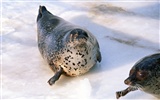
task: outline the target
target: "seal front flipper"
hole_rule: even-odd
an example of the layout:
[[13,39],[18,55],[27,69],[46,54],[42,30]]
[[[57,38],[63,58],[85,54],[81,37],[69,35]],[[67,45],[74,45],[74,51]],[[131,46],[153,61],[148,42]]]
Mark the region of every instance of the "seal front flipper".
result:
[[130,92],[133,91],[138,90],[138,88],[134,87],[129,87],[124,90],[116,92],[116,98],[118,99],[122,96],[124,96]]
[[60,77],[63,73],[64,73],[63,68],[60,67],[59,71],[57,71],[53,77],[49,79],[48,83],[50,84],[48,85],[53,85]]

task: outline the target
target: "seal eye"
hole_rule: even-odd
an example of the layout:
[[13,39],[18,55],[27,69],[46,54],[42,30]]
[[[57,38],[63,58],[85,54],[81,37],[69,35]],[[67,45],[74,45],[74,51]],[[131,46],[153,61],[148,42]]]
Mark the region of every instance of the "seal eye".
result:
[[148,73],[147,71],[138,71],[136,74],[137,79],[140,80],[144,80],[146,77],[147,79]]

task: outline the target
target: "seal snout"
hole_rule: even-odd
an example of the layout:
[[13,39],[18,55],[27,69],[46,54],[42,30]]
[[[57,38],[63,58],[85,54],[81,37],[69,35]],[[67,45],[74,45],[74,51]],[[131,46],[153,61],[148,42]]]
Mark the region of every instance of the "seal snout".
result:
[[134,85],[134,84],[133,80],[129,77],[123,82],[127,85],[130,85],[128,86]]

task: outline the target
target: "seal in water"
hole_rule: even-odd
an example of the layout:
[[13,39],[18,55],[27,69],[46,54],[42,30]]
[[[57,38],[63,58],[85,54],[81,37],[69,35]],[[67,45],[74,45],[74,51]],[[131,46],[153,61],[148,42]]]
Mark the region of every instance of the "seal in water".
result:
[[54,15],[47,10],[45,6],[39,6],[39,13],[37,19],[37,23],[38,43],[38,47],[41,54],[44,59],[46,60],[50,67],[55,73],[53,77],[49,79],[48,83],[51,85],[55,83],[59,78],[62,74],[68,75],[71,76],[75,76],[83,74],[89,71],[89,69],[93,67],[97,62],[97,61],[101,62],[101,56],[100,52],[99,45],[95,37],[87,30],[76,25],[74,25],[66,21],[59,17]]
[[142,59],[135,64],[130,71],[129,77],[123,82],[127,85],[128,85],[130,86],[126,89],[125,90],[116,92],[116,95],[117,99],[121,97],[122,96],[124,96],[131,91],[134,91],[139,89],[147,93],[151,94],[160,99],[160,53],[156,54],[154,54],[146,57]]

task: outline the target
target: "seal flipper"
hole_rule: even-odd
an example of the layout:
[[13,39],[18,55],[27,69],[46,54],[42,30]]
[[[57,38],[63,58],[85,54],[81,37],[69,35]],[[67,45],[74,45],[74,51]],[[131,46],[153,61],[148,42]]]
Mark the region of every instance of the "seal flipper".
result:
[[100,51],[98,49],[97,59],[100,63],[102,59]]
[[64,73],[63,68],[60,67],[60,70],[56,72],[54,76],[50,78],[48,82],[50,84],[48,85],[53,85],[60,77],[63,73]]
[[129,87],[124,90],[116,92],[116,98],[118,99],[122,96],[124,96],[130,92],[133,91],[138,90],[138,88],[134,87]]
[[39,8],[38,17],[37,16],[37,21],[42,17],[42,13],[48,10],[46,8],[45,6],[41,6],[40,4]]
[[48,11],[47,10],[45,6],[41,6],[40,4],[39,8],[39,12],[42,14],[44,11]]

